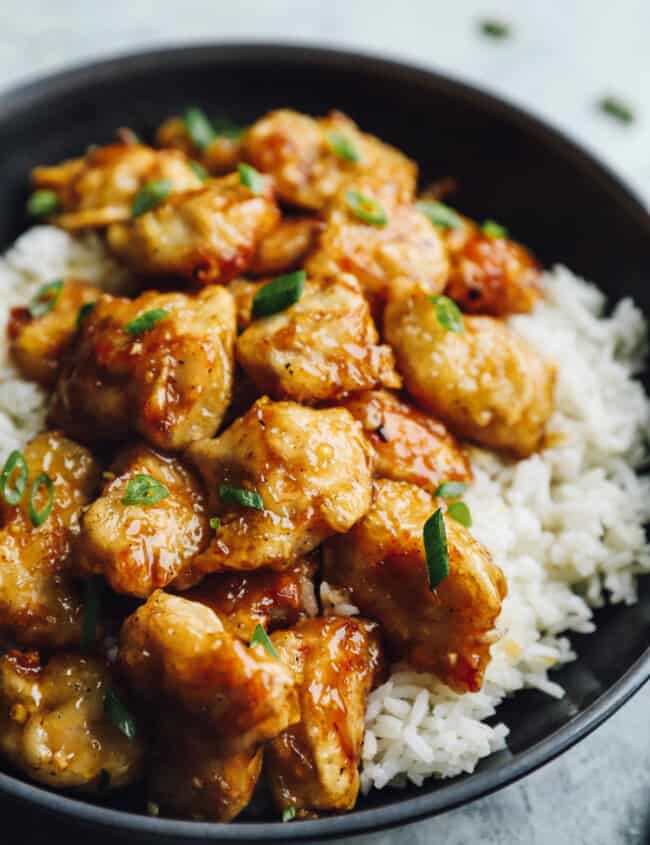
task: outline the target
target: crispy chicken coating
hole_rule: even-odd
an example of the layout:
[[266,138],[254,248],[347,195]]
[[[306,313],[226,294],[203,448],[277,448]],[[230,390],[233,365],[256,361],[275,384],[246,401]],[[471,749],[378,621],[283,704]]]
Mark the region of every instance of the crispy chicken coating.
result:
[[126,223],[113,224],[107,234],[109,247],[137,273],[149,276],[177,275],[199,285],[225,283],[246,270],[254,256],[259,243],[279,223],[279,214],[270,180],[266,180],[263,192],[255,193],[243,184],[238,173],[202,183],[201,188],[187,193],[172,194],[166,202]]
[[101,295],[96,287],[83,281],[65,280],[58,292],[43,300],[43,307],[50,309],[40,314],[38,308],[20,307],[11,310],[7,327],[13,361],[24,378],[37,382],[46,387],[50,387],[55,383],[62,356],[74,341],[81,307],[94,301]]
[[33,188],[54,190],[57,195],[62,212],[52,217],[52,222],[68,230],[103,227],[116,222],[130,220],[133,199],[148,182],[163,180],[168,181],[175,192],[191,191],[201,187],[202,183],[193,170],[185,155],[175,150],[155,150],[142,144],[116,143],[90,149],[84,157],[65,161],[59,165],[36,167],[32,172]]
[[[280,198],[290,204],[318,211],[324,209],[340,188],[358,175],[369,173],[379,182],[390,186],[395,194],[406,199],[412,199],[417,178],[417,166],[400,152],[371,135],[361,133],[354,122],[339,112],[332,112],[325,118],[315,118],[286,109],[280,109],[269,113],[251,126],[244,139],[244,157],[262,171],[272,175]],[[348,148],[347,154],[342,154],[342,144]]]
[[338,400],[352,392],[380,386],[401,387],[401,381],[394,368],[394,358],[389,346],[380,344],[369,306],[354,276],[342,276],[338,278],[307,280],[300,300],[290,307],[273,315],[255,320],[239,337],[236,344],[237,360],[261,391],[277,399],[289,399],[307,404]]
[[330,617],[310,620],[300,623],[292,630],[277,632],[272,636],[272,641],[282,660],[291,666],[299,681],[301,721],[281,734],[269,744],[266,754],[266,771],[275,805],[281,810],[291,806],[303,817],[320,812],[349,810],[354,807],[359,789],[358,769],[364,733],[367,697],[381,670],[381,651],[376,627],[357,618]]
[[[71,546],[79,530],[79,522],[83,509],[91,500],[99,483],[99,467],[90,452],[56,432],[46,432],[33,439],[23,452],[29,471],[29,477],[24,495],[18,505],[12,507],[0,497],[0,631],[9,635],[19,643],[44,647],[53,647],[79,642],[81,632],[82,602],[79,594],[69,577]],[[35,479],[46,472],[53,484],[53,499],[51,513],[39,527],[34,526],[30,517],[29,506],[30,492]],[[46,487],[40,487],[34,495],[34,503],[39,514],[47,506]]]
[[402,482],[376,481],[374,502],[366,517],[345,536],[328,540],[324,548],[324,577],[329,584],[349,588],[351,601],[367,616],[379,622],[395,657],[409,662],[414,668],[433,672],[458,693],[479,690],[490,655],[490,645],[494,638],[494,626],[506,593],[506,582],[502,572],[492,561],[488,552],[461,524],[448,517],[444,517],[449,557],[449,573],[433,592],[429,588],[423,537],[423,525],[436,509],[436,502],[424,489]]
[[433,491],[444,481],[472,482],[472,471],[467,453],[441,422],[423,413],[391,393],[377,390],[363,393],[352,397],[342,404],[363,424],[364,431],[376,454],[375,476],[400,481],[407,481]]
[[[207,549],[194,559],[192,567],[198,574],[228,570],[249,570],[265,567],[284,569],[317,546],[329,535],[346,531],[368,511],[371,495],[371,452],[359,423],[344,409],[313,410],[290,402],[275,402],[263,397],[241,418],[215,440],[204,440],[192,445],[186,454],[202,473],[211,498],[212,511],[221,518],[221,524]],[[260,496],[263,509],[235,504],[223,488],[246,490]]]
[[96,793],[127,786],[139,777],[144,749],[137,736],[130,741],[104,714],[104,702],[107,689],[112,686],[109,670],[102,661],[73,654],[56,654],[43,666],[37,652],[23,652],[12,650],[0,656],[0,751],[15,766],[35,781],[57,789],[72,789]]
[[486,446],[509,451],[520,457],[528,456],[541,446],[546,424],[552,412],[556,369],[502,322],[488,316],[467,316],[463,318],[464,330],[459,333],[447,330],[438,320],[436,307],[422,292],[412,291],[407,295],[392,298],[385,312],[384,330],[387,341],[391,344],[406,389],[424,409],[437,416],[459,434]]
[[161,693],[172,703],[181,706],[197,725],[203,723],[213,731],[223,753],[250,751],[260,744],[272,738],[299,719],[298,700],[295,682],[289,669],[260,646],[249,648],[227,631],[219,617],[203,604],[157,591],[125,621],[120,636],[119,663],[132,688],[145,699],[158,702]]
[[[164,455],[142,444],[136,444],[122,452],[111,467],[101,495],[84,514],[76,549],[76,565],[86,573],[103,575],[114,591],[145,598],[155,590],[172,582],[206,543],[209,529],[204,495],[198,480],[176,458]],[[124,503],[142,475],[163,485],[166,496],[155,502]]]
[[177,711],[166,707],[159,718],[153,746],[148,785],[149,798],[159,806],[162,812],[193,819],[220,822],[231,822],[249,803],[261,772],[263,756],[263,749],[225,754],[220,749],[220,743],[211,730],[180,718]]
[[323,228],[323,222],[314,216],[284,218],[277,227],[261,240],[248,272],[257,276],[271,276],[286,273],[300,268],[308,254],[316,244],[319,235]]
[[206,148],[202,150],[195,145],[188,133],[184,119],[178,116],[167,119],[158,129],[156,135],[156,144],[161,147],[181,150],[190,158],[200,163],[212,175],[222,175],[228,173],[235,169],[241,159],[242,149],[242,135],[232,135],[218,134]]
[[234,303],[229,293],[222,287],[208,287],[195,296],[149,291],[134,300],[103,295],[83,323],[57,383],[51,418],[81,439],[102,441],[123,439],[132,431],[137,431],[156,447],[169,450],[181,449],[194,440],[211,435],[217,430],[231,398],[233,375],[233,349],[236,331]]

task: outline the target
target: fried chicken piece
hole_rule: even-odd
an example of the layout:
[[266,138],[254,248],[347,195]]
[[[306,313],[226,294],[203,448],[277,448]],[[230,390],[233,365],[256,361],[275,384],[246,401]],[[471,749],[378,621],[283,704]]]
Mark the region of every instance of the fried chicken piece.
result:
[[291,806],[303,817],[316,813],[351,810],[355,805],[359,789],[359,765],[364,732],[367,697],[380,673],[382,661],[377,627],[357,618],[329,617],[304,621],[291,630],[276,632],[271,639],[281,659],[291,667],[299,680],[301,721],[278,736],[267,747],[265,768],[275,805],[281,810]]
[[412,291],[407,295],[391,298],[385,313],[385,337],[392,347],[406,389],[423,408],[438,417],[457,433],[486,446],[509,451],[520,457],[527,457],[541,446],[546,424],[552,412],[556,369],[501,321],[487,316],[464,316],[462,332],[449,331],[438,321],[436,305],[420,292]]
[[433,491],[444,481],[472,482],[472,471],[468,456],[463,448],[441,422],[421,412],[389,392],[376,390],[363,393],[352,397],[342,404],[363,424],[364,431],[376,454],[375,476],[400,481],[407,481]]
[[442,231],[450,259],[450,272],[445,293],[459,304],[462,310],[469,313],[485,314],[499,317],[514,313],[526,313],[532,310],[541,295],[540,283],[541,267],[533,256],[525,247],[506,237],[492,237],[467,218],[458,217],[460,226]]
[[124,787],[138,779],[142,768],[143,748],[138,736],[130,740],[109,720],[104,711],[104,700],[112,681],[107,666],[100,660],[72,654],[56,654],[43,666],[37,651],[23,652],[12,650],[0,656],[0,751],[15,766],[33,780],[56,789],[70,789],[99,793]]
[[254,298],[257,292],[263,285],[272,280],[255,281],[245,278],[236,278],[229,283],[227,287],[234,299],[237,318],[237,324],[238,332],[242,332],[252,323],[252,308]]
[[45,387],[50,387],[55,383],[61,358],[72,343],[76,334],[81,306],[93,303],[101,295],[96,287],[83,281],[68,280],[60,283],[60,288],[54,287],[50,293],[44,293],[42,299],[37,298],[31,306],[11,309],[7,328],[11,355],[16,366],[25,379],[35,381]]
[[263,756],[263,749],[225,754],[220,750],[220,744],[210,729],[200,725],[196,726],[177,711],[168,707],[164,709],[158,721],[153,747],[148,784],[149,799],[158,805],[163,813],[199,820],[222,822],[232,821],[249,803],[261,772]]
[[126,223],[113,224],[107,234],[109,248],[135,272],[149,276],[176,275],[200,285],[225,283],[246,270],[253,258],[260,242],[279,223],[279,214],[270,180],[266,180],[263,192],[255,193],[243,184],[238,173],[207,181],[197,190],[180,194],[172,194],[164,203]]
[[[177,458],[164,455],[142,444],[136,444],[122,452],[111,467],[101,495],[84,514],[76,550],[76,564],[83,572],[103,575],[114,591],[143,598],[173,581],[207,541],[209,528],[203,491],[198,481]],[[137,492],[138,479],[144,477],[163,485],[165,497],[150,504],[140,495],[140,503],[125,503],[124,499]]]
[[85,157],[69,160],[54,166],[38,166],[32,172],[32,183],[35,189],[48,189],[56,192],[62,213],[56,214],[50,221],[63,228],[73,231],[85,228],[98,228],[131,218],[133,201],[140,190],[151,181],[167,180],[174,192],[190,191],[201,187],[202,183],[191,167],[185,155],[175,150],[156,150],[141,144],[115,143],[106,146],[89,149]]
[[319,235],[323,228],[323,224],[321,220],[315,217],[303,216],[305,217],[284,218],[275,230],[262,239],[258,246],[257,251],[248,270],[252,274],[258,276],[268,276],[279,275],[300,268],[308,254],[316,244]]
[[125,621],[120,635],[119,664],[134,691],[146,700],[159,702],[161,693],[169,702],[180,706],[196,725],[203,723],[212,730],[224,754],[247,751],[272,738],[299,719],[298,700],[295,682],[289,669],[260,646],[249,648],[227,631],[219,617],[205,605],[157,591]]
[[[340,188],[358,175],[369,173],[379,182],[389,186],[395,195],[407,199],[412,199],[417,178],[417,166],[399,151],[371,135],[361,133],[354,122],[339,112],[332,112],[324,118],[315,118],[287,109],[280,109],[269,113],[251,126],[244,139],[244,157],[260,170],[273,176],[280,199],[294,205],[318,211],[324,209]],[[347,154],[341,154],[344,145]]]
[[490,645],[494,639],[494,626],[506,594],[506,580],[500,568],[493,563],[488,552],[461,524],[445,515],[444,519],[449,557],[449,573],[432,592],[429,587],[423,537],[424,524],[436,509],[436,503],[426,491],[408,483],[383,480],[376,482],[374,502],[366,517],[344,537],[328,539],[323,551],[323,577],[330,585],[348,588],[352,602],[367,616],[379,622],[394,657],[407,661],[416,669],[432,672],[457,692],[478,691],[481,687],[484,673],[490,659]]
[[181,449],[194,440],[215,434],[230,401],[233,377],[233,349],[236,331],[234,303],[230,295],[223,287],[204,288],[197,296],[149,291],[134,300],[103,295],[83,322],[75,343],[61,371],[57,384],[51,418],[81,439],[104,441],[124,439],[131,431],[137,431],[156,447],[169,450]]
[[260,625],[267,631],[290,627],[303,618],[317,615],[318,606],[314,590],[313,577],[316,570],[315,560],[304,558],[285,571],[261,570],[243,573],[227,573],[209,576],[197,587],[182,594],[184,598],[202,603],[209,607],[219,616],[227,630],[247,643],[251,641],[255,628]]
[[205,149],[200,149],[192,140],[188,132],[183,118],[176,116],[165,120],[158,129],[156,135],[156,144],[161,147],[181,150],[190,158],[198,162],[212,175],[223,175],[230,172],[236,168],[241,159],[243,134],[217,134]]
[[[91,501],[99,482],[99,466],[87,450],[56,432],[47,432],[37,436],[28,444],[23,453],[29,470],[29,477],[21,501],[13,507],[0,497],[0,630],[19,643],[44,647],[55,647],[79,642],[81,633],[82,603],[79,593],[69,577],[71,546],[79,531],[79,521],[84,507]],[[46,473],[53,484],[52,510],[40,526],[34,526],[30,514],[29,502],[32,485],[41,473]],[[48,499],[46,487],[40,484],[33,497],[36,514],[45,512]],[[9,483],[16,483],[13,475]]]
[[[212,512],[221,518],[221,524],[207,549],[195,557],[191,567],[197,574],[229,570],[251,570],[263,567],[286,570],[295,560],[311,551],[330,535],[346,531],[365,514],[371,502],[371,452],[359,423],[344,409],[313,410],[290,402],[272,402],[266,397],[257,401],[249,411],[216,439],[200,441],[187,450],[186,455],[201,472],[211,497]],[[245,490],[262,498],[249,507],[236,504],[224,488]]]
[[290,307],[273,315],[255,320],[239,337],[236,344],[237,360],[261,391],[277,399],[288,399],[307,404],[338,400],[352,392],[380,386],[401,387],[401,381],[394,368],[394,359],[390,347],[381,344],[368,305],[355,278],[349,275],[333,279],[307,280],[300,300]]

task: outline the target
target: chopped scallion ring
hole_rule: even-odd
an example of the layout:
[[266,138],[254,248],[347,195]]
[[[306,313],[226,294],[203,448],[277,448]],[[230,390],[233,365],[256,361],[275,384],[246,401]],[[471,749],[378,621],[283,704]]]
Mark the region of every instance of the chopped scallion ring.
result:
[[380,227],[386,226],[388,222],[388,217],[386,212],[382,206],[376,199],[356,190],[348,190],[345,195],[347,204],[354,215],[361,220],[366,223]]
[[283,809],[281,818],[283,822],[289,822],[295,819],[296,815],[296,809],[294,805],[289,805]]
[[606,114],[624,124],[630,124],[634,122],[635,116],[633,109],[629,105],[618,98],[613,96],[605,96],[599,100],[598,105],[601,111]]
[[192,160],[188,163],[197,177],[203,181],[208,180],[209,176],[208,172],[203,165],[196,161]]
[[218,492],[219,497],[224,503],[237,505],[258,510],[264,510],[263,498],[256,492],[245,489],[219,485]]
[[462,315],[456,304],[449,298],[443,295],[429,296],[429,300],[434,304],[437,322],[446,330],[455,333],[463,333],[464,327]]
[[483,233],[492,238],[497,239],[507,238],[508,232],[505,227],[493,220],[488,219],[483,223],[482,228]]
[[134,218],[138,217],[150,211],[155,208],[169,196],[173,189],[173,183],[166,179],[148,181],[136,195],[131,206],[131,213]]
[[76,326],[77,332],[80,328],[85,319],[88,315],[94,308],[96,303],[92,302],[88,302],[81,306],[78,312],[76,322]]
[[32,193],[27,202],[27,211],[30,216],[38,218],[44,218],[53,214],[59,210],[60,205],[58,196],[54,191],[47,189],[40,189]]
[[497,39],[507,39],[511,34],[511,29],[510,25],[502,21],[491,19],[481,20],[480,27],[482,34]]
[[333,131],[327,134],[327,142],[332,151],[340,158],[347,161],[354,162],[360,161],[361,156],[355,144],[345,135],[339,132]]
[[254,194],[259,195],[264,193],[266,186],[266,180],[264,176],[253,167],[245,163],[241,163],[237,166],[241,184],[248,188]]
[[252,315],[255,317],[268,316],[284,310],[298,301],[303,293],[306,275],[304,271],[300,270],[276,278],[259,289],[255,295],[252,305]]
[[270,656],[278,659],[278,654],[262,625],[258,623],[255,628],[248,647],[252,647],[256,645],[262,645]]
[[[13,450],[10,454],[5,462],[4,467],[0,476],[0,494],[9,505],[14,506],[20,502],[26,489],[29,473],[26,461],[22,453],[17,450]],[[10,486],[11,479],[15,470],[17,474],[13,481],[13,486]]]
[[214,517],[210,518],[209,523],[210,528],[216,531],[220,528],[221,522],[219,518],[220,517]]
[[132,742],[137,734],[136,722],[125,706],[111,687],[107,687],[104,700],[104,713],[111,723],[117,728]]
[[434,496],[445,499],[452,499],[461,497],[468,487],[467,483],[450,481],[451,482],[444,482],[438,486],[438,487],[434,492]]
[[466,527],[470,527],[472,523],[471,513],[469,508],[463,501],[456,501],[449,504],[447,511],[448,515],[455,520]]
[[199,150],[204,151],[209,147],[216,135],[214,128],[211,122],[204,112],[199,107],[189,107],[184,114],[184,122],[185,128],[191,141]]
[[142,474],[137,474],[133,479],[129,480],[126,487],[125,494],[121,501],[124,505],[137,505],[150,506],[158,503],[170,495],[168,489],[158,480],[148,475]]
[[31,301],[28,307],[30,315],[34,318],[42,317],[54,309],[63,288],[63,282],[60,278],[53,281],[42,286]]
[[[38,527],[44,523],[50,515],[52,510],[55,497],[55,491],[53,482],[49,475],[45,473],[40,473],[33,481],[30,489],[29,500],[29,513],[31,521],[34,527]],[[38,511],[35,501],[41,487],[45,488],[47,492],[47,500],[44,506]]]
[[145,312],[124,326],[124,330],[131,335],[140,335],[150,330],[159,322],[169,316],[170,312],[161,308],[156,308]]
[[442,512],[439,508],[427,521],[423,528],[423,538],[425,553],[427,574],[429,589],[433,592],[449,573],[449,558],[444,520]]
[[440,201],[427,200],[423,200],[416,203],[416,208],[429,219],[432,224],[440,228],[449,229],[458,229],[462,227],[462,221],[459,215],[451,208]]

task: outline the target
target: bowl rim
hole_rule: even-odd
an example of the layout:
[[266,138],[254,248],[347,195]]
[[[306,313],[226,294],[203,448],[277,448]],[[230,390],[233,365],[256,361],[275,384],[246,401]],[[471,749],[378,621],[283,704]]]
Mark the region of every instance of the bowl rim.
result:
[[[0,793],[85,826],[94,825],[106,831],[129,833],[149,839],[192,842],[207,841],[289,841],[324,839],[373,831],[415,822],[454,808],[494,792],[546,764],[585,737],[619,709],[650,677],[650,645],[619,679],[575,717],[524,752],[500,765],[445,783],[433,792],[342,815],[288,824],[280,822],[234,822],[229,824],[155,818],[89,803],[57,793],[0,772]],[[22,112],[59,94],[68,93],[91,82],[105,82],[159,65],[195,65],[221,58],[226,64],[249,59],[276,59],[384,73],[406,84],[417,81],[437,87],[460,99],[478,104],[494,115],[537,135],[542,142],[556,148],[614,196],[650,235],[650,218],[647,205],[625,181],[588,149],[582,147],[562,131],[522,107],[456,77],[421,64],[368,51],[302,42],[281,42],[224,40],[200,42],[114,53],[94,61],[86,61],[55,72],[42,74],[0,92],[0,125],[15,113]]]

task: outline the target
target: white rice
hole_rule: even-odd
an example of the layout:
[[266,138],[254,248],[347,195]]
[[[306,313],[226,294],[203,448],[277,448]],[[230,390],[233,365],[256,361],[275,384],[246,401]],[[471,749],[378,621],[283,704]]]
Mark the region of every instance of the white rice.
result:
[[[593,631],[592,608],[606,601],[634,603],[637,575],[650,569],[650,551],[643,526],[650,518],[650,482],[634,473],[645,459],[650,422],[650,402],[634,377],[642,366],[645,349],[645,321],[630,299],[620,302],[610,317],[601,317],[606,300],[598,290],[560,267],[544,277],[546,300],[533,314],[510,319],[511,326],[559,364],[559,380],[550,431],[561,436],[553,447],[516,464],[479,449],[471,450],[476,481],[465,497],[473,516],[473,530],[506,574],[509,591],[498,624],[501,637],[495,645],[482,691],[458,696],[432,676],[395,666],[388,682],[370,695],[362,768],[362,789],[412,782],[419,785],[429,776],[449,777],[474,770],[478,761],[506,744],[507,727],[484,724],[505,697],[525,687],[534,687],[558,698],[564,690],[547,675],[551,668],[575,658],[565,633]],[[0,332],[4,330],[9,308],[26,303],[42,284],[62,275],[90,279],[106,290],[119,289],[128,281],[95,235],[76,237],[43,225],[26,232],[0,261]],[[20,378],[8,359],[6,342],[0,341],[0,461],[44,427],[45,392]],[[349,616],[358,612],[344,591],[322,584],[320,598],[326,612]]]

